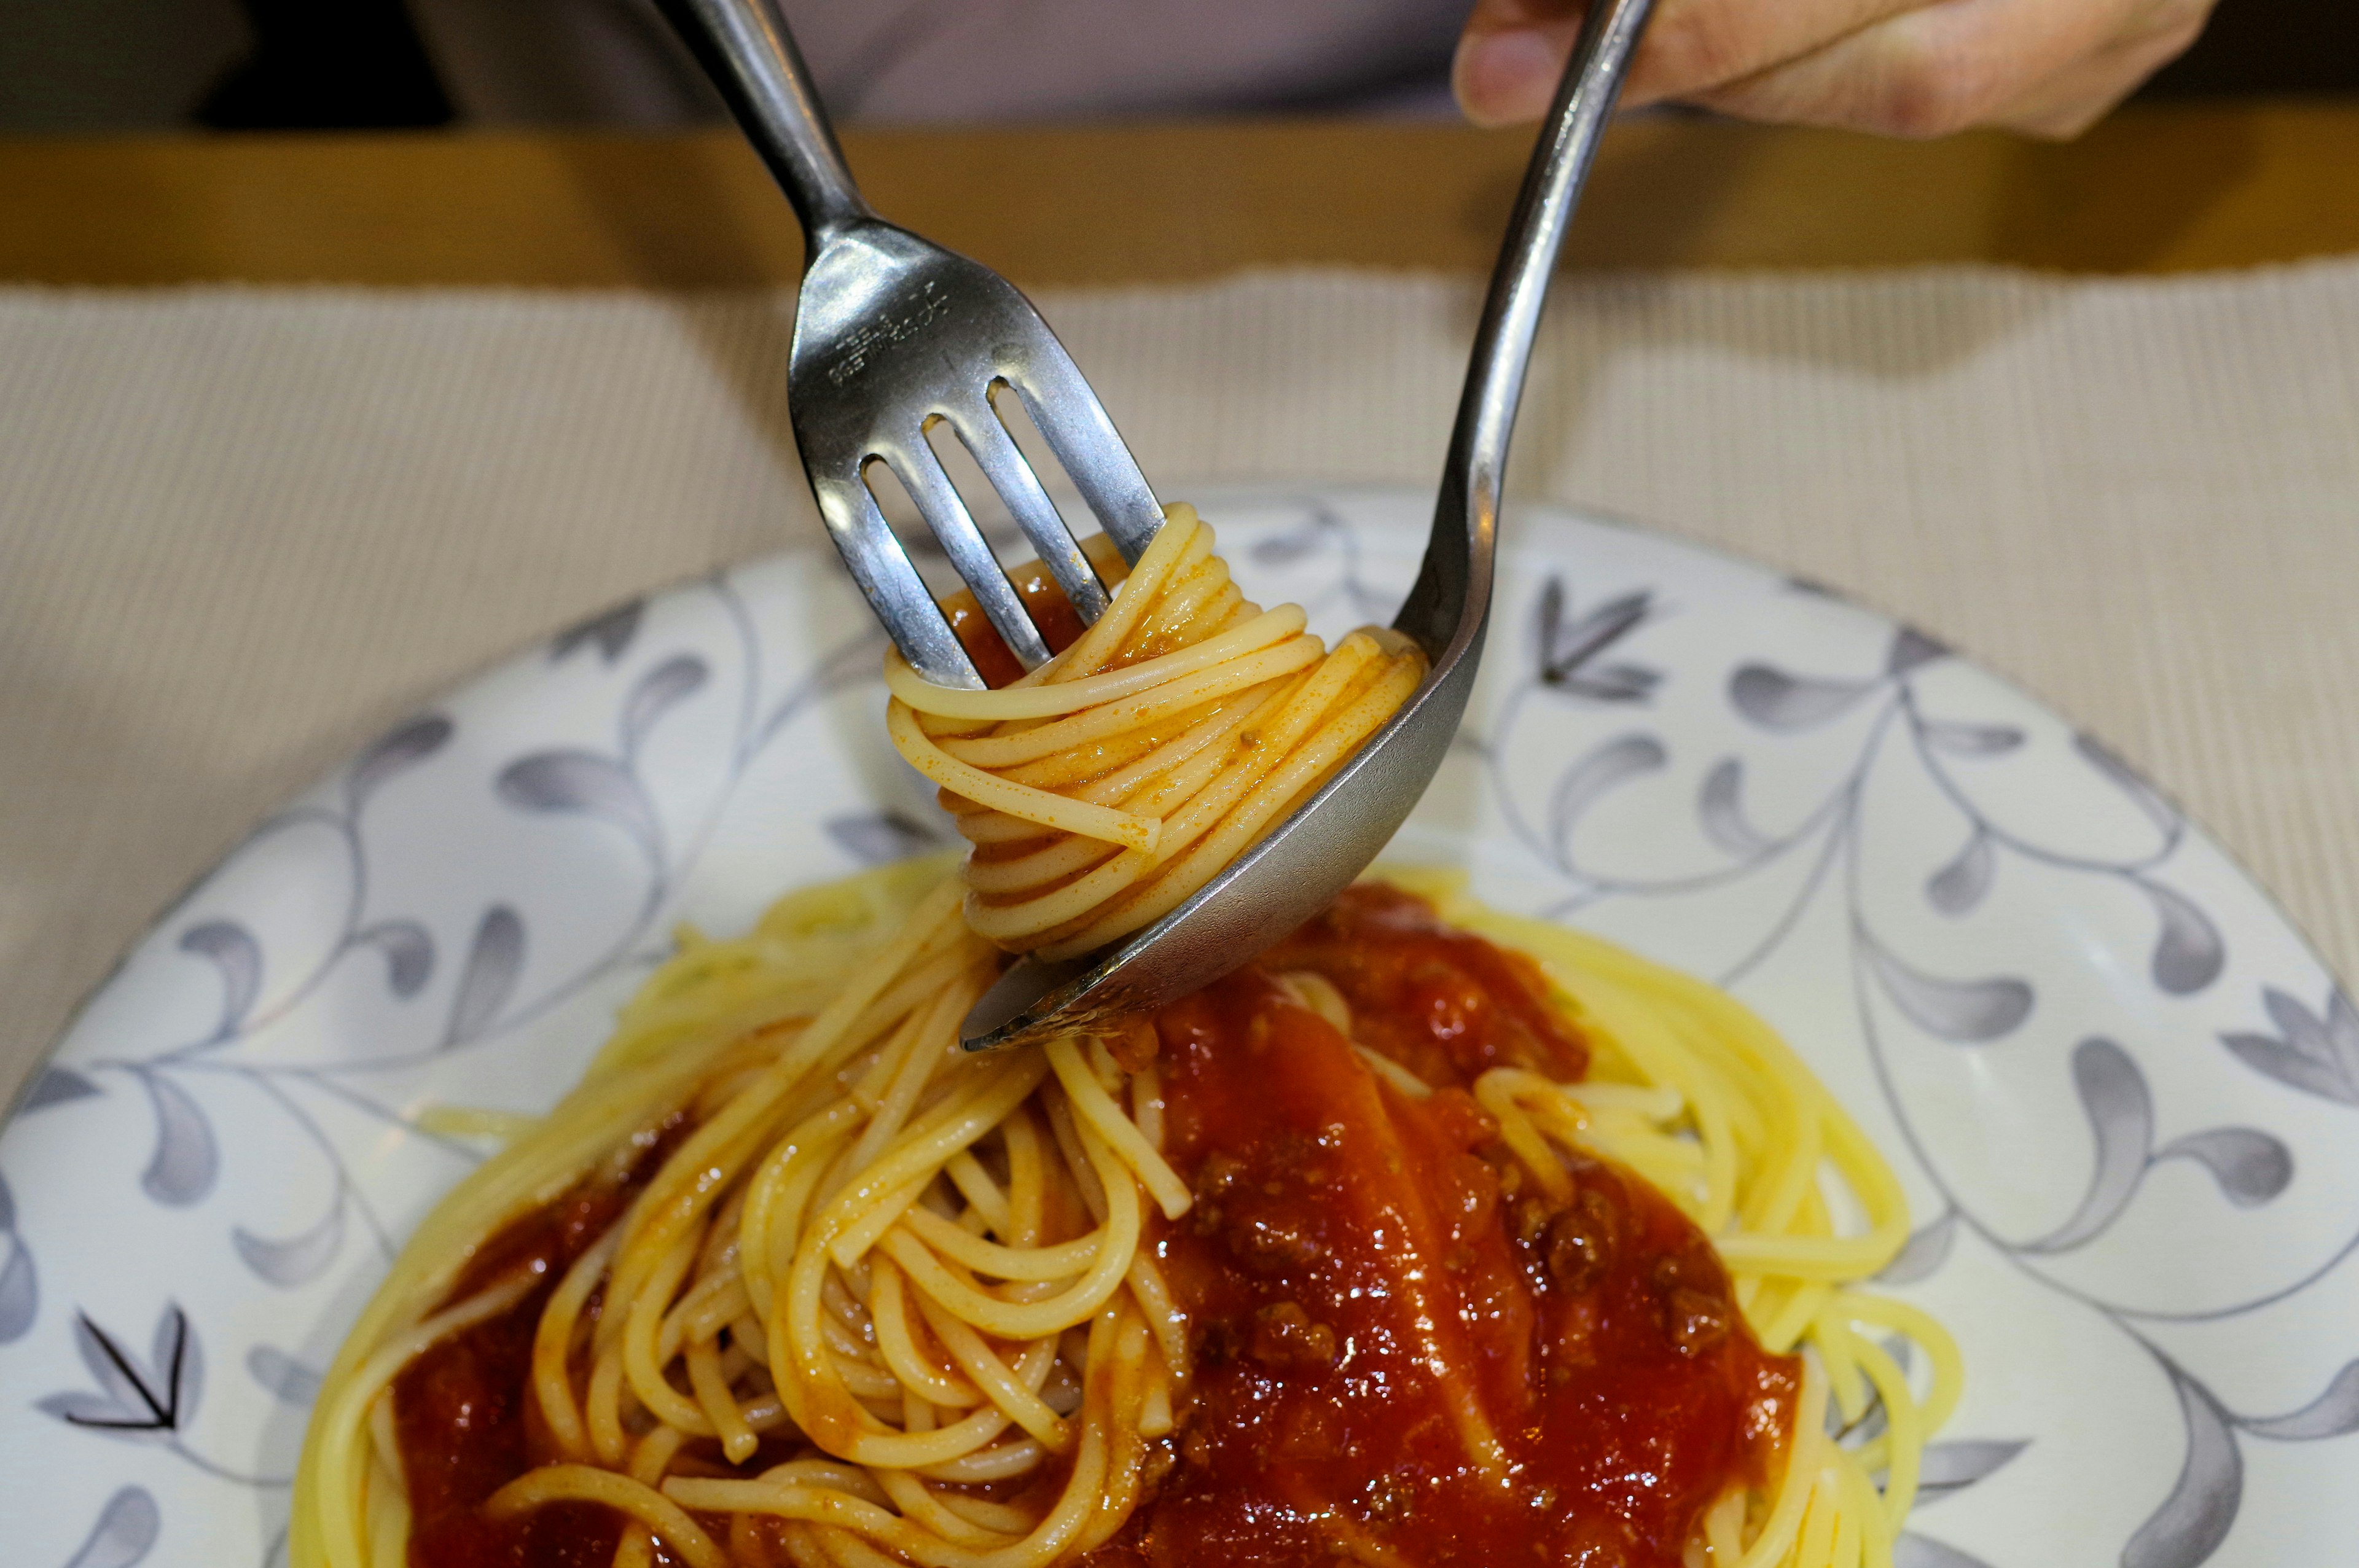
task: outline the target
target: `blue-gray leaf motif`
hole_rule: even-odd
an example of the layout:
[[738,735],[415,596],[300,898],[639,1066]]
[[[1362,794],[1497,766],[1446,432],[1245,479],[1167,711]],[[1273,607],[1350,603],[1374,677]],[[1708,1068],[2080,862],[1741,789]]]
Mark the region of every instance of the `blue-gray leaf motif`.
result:
[[1930,1501],[1972,1486],[2008,1464],[2028,1446],[2028,1440],[1982,1440],[1943,1441],[1929,1444],[1922,1452],[1919,1474],[1919,1500]]
[[141,1177],[142,1189],[156,1202],[170,1206],[189,1206],[209,1195],[219,1173],[218,1146],[211,1123],[190,1095],[171,1078],[156,1070],[137,1070],[136,1075],[150,1099],[157,1124],[157,1141],[151,1158]]
[[611,666],[627,650],[640,625],[646,607],[644,599],[635,599],[615,606],[560,633],[550,645],[550,659],[560,662],[585,643],[597,646],[603,663]]
[[624,706],[619,720],[622,754],[635,759],[646,737],[667,711],[699,690],[706,682],[710,671],[704,661],[696,655],[684,654],[670,657],[642,676],[634,687]]
[[84,1314],[77,1316],[74,1327],[75,1347],[100,1391],[64,1391],[35,1400],[38,1409],[69,1424],[114,1438],[136,1442],[168,1441],[192,1419],[202,1393],[203,1362],[201,1340],[179,1304],[168,1303],[157,1322],[149,1357],[144,1361],[104,1332]]
[[2293,1154],[2288,1146],[2274,1135],[2251,1128],[2229,1127],[2212,1129],[2182,1136],[2155,1151],[2154,1161],[2181,1158],[2196,1161],[2209,1172],[2228,1201],[2240,1207],[2258,1207],[2280,1195],[2291,1181],[2294,1171]]
[[2008,976],[1958,980],[1930,976],[1916,969],[1885,950],[1863,928],[1860,936],[1867,959],[1886,994],[1906,1016],[1928,1033],[1960,1044],[1982,1044],[2002,1038],[2022,1024],[2034,1006],[2034,992],[2027,981]]
[[1731,676],[1731,702],[1743,716],[1764,730],[1786,732],[1811,728],[1839,716],[1877,686],[1878,682],[1799,676],[1765,663],[1745,664]]
[[2225,1539],[2240,1506],[2244,1464],[2226,1413],[2206,1390],[2172,1367],[2171,1372],[2187,1431],[2187,1448],[2180,1473],[2169,1495],[2133,1536],[2121,1555],[2121,1568],[2194,1568],[2207,1560]]
[[2072,1077],[2090,1129],[2093,1147],[2093,1172],[2083,1197],[2072,1216],[2053,1232],[2021,1248],[2029,1253],[2054,1253],[2078,1247],[2107,1228],[2135,1195],[2147,1167],[2153,1124],[2152,1098],[2142,1073],[2125,1051],[2112,1040],[2092,1036],[2076,1046],[2071,1062]]
[[323,1217],[301,1232],[288,1238],[265,1238],[241,1226],[233,1228],[233,1243],[241,1259],[256,1276],[279,1288],[293,1288],[317,1277],[334,1259],[342,1247],[345,1224],[345,1196],[340,1187]]
[[62,1568],[133,1568],[146,1559],[160,1535],[160,1510],[152,1495],[142,1487],[127,1486],[117,1489],[103,1506],[88,1537]]
[[38,1316],[38,1278],[32,1256],[22,1236],[16,1232],[14,1198],[4,1178],[0,1178],[0,1255],[5,1255],[5,1262],[0,1262],[0,1344],[12,1343],[28,1332]]
[[282,1402],[299,1408],[307,1408],[314,1401],[322,1381],[322,1374],[273,1346],[257,1344],[249,1350],[245,1366],[255,1382]]
[[1897,1255],[1875,1278],[1878,1283],[1897,1286],[1917,1283],[1937,1272],[1947,1260],[1953,1247],[1958,1223],[1955,1212],[1951,1211],[1913,1233]]
[[1920,730],[1928,745],[1948,754],[1963,757],[1987,757],[2006,754],[2018,748],[2026,739],[2024,731],[2015,726],[2000,724],[1978,724],[1941,720],[1925,720]]
[[2331,991],[2323,1018],[2312,1012],[2298,999],[2277,988],[2265,988],[2264,1004],[2282,1037],[2247,1033],[2225,1033],[2221,1040],[2245,1065],[2290,1087],[2346,1104],[2359,1105],[2359,1014],[2340,989]]
[[357,816],[376,789],[391,778],[429,758],[446,744],[455,730],[452,721],[441,715],[428,715],[406,720],[368,747],[350,768],[346,780],[347,815]]
[[2317,1399],[2299,1410],[2280,1417],[2245,1420],[2239,1424],[2257,1436],[2284,1441],[2311,1441],[2345,1435],[2359,1430],[2359,1360],[2343,1365]]
[[897,810],[832,817],[825,825],[827,834],[848,853],[866,865],[880,865],[919,855],[940,846],[940,836],[925,824]]
[[35,1081],[23,1104],[22,1111],[28,1112],[98,1095],[101,1091],[89,1078],[68,1068],[52,1065],[45,1069]]
[[1560,777],[1551,796],[1549,821],[1551,841],[1561,849],[1565,849],[1580,818],[1602,797],[1628,780],[1663,767],[1669,757],[1662,743],[1649,734],[1633,733],[1608,741],[1578,762]]
[[479,924],[453,1000],[443,1044],[446,1050],[472,1042],[491,1027],[515,989],[525,959],[525,932],[519,914],[504,903],[488,908]]
[[1927,879],[1926,892],[1929,902],[1940,913],[1955,917],[1970,913],[1986,894],[1995,878],[1997,859],[1988,835],[1978,827],[1958,855]]
[[245,926],[230,920],[213,920],[184,931],[178,944],[181,950],[209,959],[219,972],[223,987],[222,1012],[213,1038],[225,1039],[233,1035],[260,993],[264,960],[258,945]]
[[1886,674],[1893,676],[1906,676],[1919,666],[1948,655],[1949,650],[1946,645],[1912,627],[1903,626],[1898,628],[1887,651]]
[[384,922],[356,934],[354,943],[376,946],[386,960],[388,987],[397,997],[407,998],[417,994],[431,977],[435,953],[430,935],[418,922],[404,919]]
[[1743,762],[1731,756],[1714,765],[1701,786],[1698,804],[1698,817],[1707,836],[1720,848],[1737,858],[1750,860],[1771,849],[1773,840],[1755,827],[1745,814],[1742,804]]
[[538,813],[583,815],[610,823],[633,838],[655,859],[660,862],[660,832],[652,806],[636,775],[614,759],[585,751],[563,750],[532,754],[511,764],[499,774],[496,786],[501,797],[517,808]]
[[2225,963],[2225,944],[2216,925],[2191,900],[2172,889],[2139,878],[2137,884],[2153,904],[2161,926],[2149,968],[2157,987],[2171,996],[2185,996],[2202,990],[2217,979]]
[[1904,1532],[1895,1539],[1893,1552],[1894,1568],[1990,1568],[1983,1560],[1929,1537],[1912,1532]]

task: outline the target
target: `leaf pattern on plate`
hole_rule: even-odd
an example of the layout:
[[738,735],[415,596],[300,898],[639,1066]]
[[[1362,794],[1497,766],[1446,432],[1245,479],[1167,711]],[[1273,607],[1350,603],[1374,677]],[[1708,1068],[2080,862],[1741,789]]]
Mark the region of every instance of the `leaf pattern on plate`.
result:
[[403,919],[385,922],[358,933],[352,940],[357,946],[373,946],[382,951],[387,962],[387,986],[397,998],[415,996],[431,978],[435,954],[430,935],[415,921]]
[[2286,1144],[2272,1134],[2245,1127],[2222,1127],[2191,1133],[2172,1141],[2154,1152],[2153,1161],[2187,1158],[2204,1166],[2229,1201],[2240,1207],[2258,1207],[2284,1193],[2295,1172],[2292,1153]]
[[150,1098],[158,1129],[154,1152],[141,1177],[142,1189],[156,1202],[170,1206],[187,1206],[200,1202],[212,1191],[219,1173],[219,1150],[211,1122],[188,1091],[159,1070],[139,1069],[135,1074]]
[[202,1391],[203,1364],[201,1340],[177,1303],[167,1303],[153,1332],[150,1355],[144,1362],[85,1314],[77,1314],[74,1330],[75,1347],[99,1391],[68,1390],[36,1400],[38,1409],[69,1424],[129,1441],[168,1441],[193,1418]]
[[282,1289],[289,1289],[316,1278],[332,1261],[341,1249],[345,1230],[345,1196],[340,1186],[321,1220],[292,1237],[275,1238],[259,1236],[242,1226],[233,1227],[233,1243],[241,1259],[255,1275]]
[[0,1257],[5,1260],[0,1262],[0,1346],[23,1338],[38,1318],[38,1276],[30,1250],[17,1228],[14,1200],[5,1177],[0,1177]]
[[613,665],[631,645],[643,620],[647,600],[634,598],[560,633],[550,643],[549,658],[560,662],[582,645],[595,645],[604,665]]
[[706,662],[691,654],[674,655],[647,673],[635,684],[619,717],[620,741],[624,758],[635,760],[645,739],[663,715],[702,687],[710,676]]
[[250,1376],[279,1401],[299,1408],[307,1408],[313,1402],[323,1380],[323,1375],[275,1346],[258,1343],[248,1351],[245,1362]]
[[209,959],[219,972],[223,988],[222,1013],[213,1037],[225,1040],[234,1033],[260,993],[264,964],[259,946],[247,928],[232,920],[212,920],[185,931],[177,944],[182,951]]
[[88,1537],[62,1568],[132,1568],[145,1560],[161,1533],[161,1512],[152,1495],[142,1486],[125,1486],[114,1492],[104,1504]]
[[1938,1271],[1948,1259],[1954,1245],[1958,1223],[1955,1211],[1947,1211],[1935,1220],[1915,1231],[1893,1260],[1874,1277],[1880,1283],[1896,1286],[1919,1282]]
[[2153,1125],[2151,1096],[2142,1072],[2125,1051],[2112,1040],[2091,1036],[2075,1047],[2071,1070],[2095,1149],[2092,1174],[2082,1200],[2071,1217],[2055,1231],[2020,1249],[2030,1253],[2054,1253],[2078,1247],[2110,1227],[2135,1195],[2147,1168]]
[[2206,989],[2217,979],[2226,962],[2225,941],[2211,918],[2185,895],[2149,880],[2132,879],[2154,905],[2161,927],[2149,966],[2155,985],[2169,996],[2187,996]]
[[2026,734],[2019,727],[2004,724],[1981,724],[1940,720],[1925,720],[1919,730],[1928,745],[1951,755],[1963,757],[1988,757],[2007,754],[2025,743]]
[[2340,988],[2331,990],[2323,1015],[2311,1012],[2300,1000],[2280,989],[2264,988],[2264,1007],[2281,1033],[2279,1037],[2245,1032],[2226,1033],[2220,1037],[2228,1049],[2249,1066],[2292,1087],[2346,1104],[2359,1105],[2359,1012]]
[[1879,687],[1881,681],[1834,679],[1795,676],[1767,663],[1750,663],[1740,667],[1730,679],[1730,697],[1737,711],[1761,729],[1785,733],[1812,728],[1836,718]]
[[1627,781],[1663,767],[1668,760],[1667,749],[1651,735],[1630,734],[1608,741],[1570,767],[1560,779],[1551,795],[1549,816],[1550,838],[1561,849],[1568,845],[1581,817],[1606,795]]
[[1984,1044],[2005,1037],[2021,1025],[2034,1008],[2034,991],[2022,979],[2002,976],[1959,979],[1934,977],[1914,968],[1887,951],[1862,928],[1861,942],[1874,973],[1895,1005],[1920,1029],[1935,1036],[1961,1044]]
[[1886,672],[1888,676],[1903,676],[1930,663],[1947,656],[1951,651],[1945,644],[1915,628],[1904,625],[1897,628],[1886,651]]
[[2260,1437],[2282,1441],[2311,1441],[2337,1437],[2359,1431],[2359,1360],[2344,1364],[2314,1401],[2283,1416],[2244,1420],[2240,1423],[2244,1430]]
[[940,846],[940,837],[930,827],[899,811],[889,811],[831,817],[825,825],[826,833],[851,856],[867,865],[880,865],[927,852]]
[[1767,851],[1773,846],[1770,838],[1755,827],[1746,817],[1742,806],[1743,762],[1734,756],[1721,760],[1708,773],[1700,790],[1697,815],[1705,833],[1718,847],[1741,859],[1750,859]]
[[431,757],[448,742],[456,729],[452,721],[442,715],[426,715],[403,722],[366,748],[347,772],[345,788],[347,816],[357,816],[375,792],[388,780]]
[[98,1095],[102,1091],[88,1077],[69,1068],[52,1065],[41,1072],[26,1097],[20,1110],[28,1112]]
[[1971,913],[1981,902],[1994,881],[1997,858],[1988,833],[1978,825],[1959,854],[1927,879],[1926,891],[1928,901],[1941,914],[1955,917]]
[[1624,594],[1574,616],[1562,577],[1551,576],[1543,590],[1537,613],[1539,651],[1538,680],[1544,687],[1603,702],[1642,702],[1659,685],[1661,672],[1635,664],[1620,664],[1593,667],[1593,662],[1645,622],[1653,611],[1653,594],[1642,589]]
[[453,1049],[480,1038],[491,1028],[514,990],[524,963],[526,941],[521,917],[506,904],[495,904],[486,910],[478,925],[454,998],[442,1048]]
[[2167,1363],[2180,1400],[2186,1430],[2187,1446],[2180,1475],[2169,1496],[2131,1538],[2121,1556],[2121,1568],[2194,1568],[2207,1560],[2225,1538],[2240,1508],[2244,1466],[2228,1416],[2208,1390]]
[[1968,1487],[2006,1465],[2029,1446],[2029,1440],[1968,1439],[1930,1443],[1923,1450],[1919,1476],[1920,1498],[1931,1501]]
[[520,809],[537,813],[582,815],[609,823],[630,836],[659,864],[662,857],[661,836],[652,805],[635,773],[614,759],[586,751],[564,750],[531,754],[510,764],[498,775],[497,787],[503,799]]

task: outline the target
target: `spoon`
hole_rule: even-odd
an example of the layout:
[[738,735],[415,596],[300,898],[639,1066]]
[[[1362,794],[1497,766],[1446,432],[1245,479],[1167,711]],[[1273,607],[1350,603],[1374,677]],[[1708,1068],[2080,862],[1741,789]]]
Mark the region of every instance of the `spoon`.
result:
[[1101,952],[1056,962],[1020,957],[969,1011],[960,1034],[969,1051],[1004,1046],[1119,1011],[1153,1007],[1187,994],[1241,966],[1318,913],[1374,861],[1430,783],[1452,742],[1473,686],[1491,606],[1497,518],[1508,448],[1539,319],[1560,246],[1654,0],[1594,0],[1589,7],[1512,213],[1474,340],[1423,565],[1393,625],[1419,643],[1430,658],[1427,678],[1400,709],[1314,795],[1189,899],[1152,925]]

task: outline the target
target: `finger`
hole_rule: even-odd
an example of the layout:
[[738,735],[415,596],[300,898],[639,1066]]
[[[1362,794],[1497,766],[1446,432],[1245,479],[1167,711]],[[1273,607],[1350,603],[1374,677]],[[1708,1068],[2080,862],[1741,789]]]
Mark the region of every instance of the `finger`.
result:
[[2035,136],[2062,140],[2078,136],[2119,104],[2164,65],[2186,51],[2201,34],[2209,13],[2208,4],[2182,7],[2190,14],[2142,38],[2134,38],[2027,91],[1990,118],[1993,124]]
[[1899,15],[1765,73],[1696,95],[1708,107],[1748,118],[1868,130],[1901,136],[1929,137],[1994,121],[2043,84],[2064,81],[2072,72],[2115,49],[2123,38],[2142,35],[2158,6],[2147,0],[2119,0],[2110,5],[2058,5],[2055,0],[1942,0],[1941,4]]
[[[1865,27],[1935,0],[1778,0],[1772,4],[1748,4],[1742,0],[1660,0],[1635,62],[1623,99],[1632,106],[1693,94],[1770,70]],[[1462,110],[1478,124],[1503,124],[1537,120],[1549,107],[1582,21],[1582,6],[1573,0],[1478,0],[1466,25],[1453,66],[1453,87]]]

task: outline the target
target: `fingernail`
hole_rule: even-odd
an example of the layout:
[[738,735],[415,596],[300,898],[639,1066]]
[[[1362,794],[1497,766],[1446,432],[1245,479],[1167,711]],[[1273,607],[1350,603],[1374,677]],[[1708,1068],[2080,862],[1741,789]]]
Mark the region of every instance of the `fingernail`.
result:
[[1463,113],[1478,126],[1498,126],[1534,121],[1545,113],[1563,64],[1550,40],[1537,29],[1518,28],[1462,38],[1453,61],[1452,87]]

